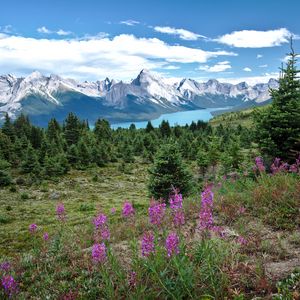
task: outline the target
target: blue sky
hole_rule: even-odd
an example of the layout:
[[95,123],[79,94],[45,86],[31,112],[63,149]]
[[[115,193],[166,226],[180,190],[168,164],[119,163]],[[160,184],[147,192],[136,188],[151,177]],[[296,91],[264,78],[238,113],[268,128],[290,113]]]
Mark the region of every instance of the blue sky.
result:
[[146,68],[170,78],[179,78],[186,77],[202,80],[214,78],[232,82],[246,80],[250,83],[260,81],[265,81],[277,75],[278,69],[289,50],[288,38],[292,33],[295,37],[294,46],[300,53],[300,20],[299,16],[300,1],[294,0],[251,0],[246,1],[228,0],[216,0],[204,1],[190,0],[180,1],[174,0],[128,1],[122,0],[101,1],[91,0],[79,1],[55,0],[49,1],[39,0],[15,1],[1,2],[0,21],[0,65],[1,73],[12,73],[18,76],[25,76],[33,71],[37,70],[47,75],[53,73],[82,80],[100,80],[107,77],[123,80],[129,80],[135,77],[141,69]]

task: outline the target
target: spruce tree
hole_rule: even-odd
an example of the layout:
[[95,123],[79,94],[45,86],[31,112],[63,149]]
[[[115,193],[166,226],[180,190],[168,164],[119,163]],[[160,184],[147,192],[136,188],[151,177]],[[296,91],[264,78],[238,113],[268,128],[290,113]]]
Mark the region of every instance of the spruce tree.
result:
[[0,187],[9,185],[12,181],[12,180],[11,176],[9,172],[10,164],[6,161],[0,158]]
[[149,170],[150,175],[148,187],[150,195],[157,199],[162,198],[168,201],[169,197],[173,190],[173,188],[179,189],[183,195],[187,195],[191,190],[191,183],[192,177],[183,162],[182,157],[176,144],[163,144],[155,156],[153,166]]
[[297,55],[294,51],[291,42],[291,51],[285,68],[281,67],[281,75],[279,79],[279,89],[269,89],[273,100],[271,105],[260,112],[256,112],[255,117],[256,128],[255,133],[258,144],[263,154],[265,154],[270,157],[279,157],[285,160],[292,161],[296,158],[296,154],[300,152],[300,83],[298,75],[299,71],[296,66],[296,59]]
[[30,174],[38,175],[40,172],[41,168],[39,163],[37,154],[31,144],[29,144],[27,148],[24,160],[21,164],[21,169],[23,173],[32,173]]
[[73,144],[75,144],[75,146],[78,142],[80,137],[80,133],[82,128],[80,121],[77,116],[70,112],[65,121],[64,128],[64,134],[66,141],[69,146]]

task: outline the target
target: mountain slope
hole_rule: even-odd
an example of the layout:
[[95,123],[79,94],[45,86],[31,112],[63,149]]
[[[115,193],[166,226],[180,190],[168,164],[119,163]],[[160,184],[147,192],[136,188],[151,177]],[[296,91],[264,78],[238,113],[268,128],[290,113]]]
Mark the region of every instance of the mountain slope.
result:
[[268,84],[259,84],[251,86],[244,82],[235,85],[227,83],[221,83],[214,78],[203,84],[191,79],[183,79],[178,83],[170,86],[164,78],[143,69],[136,78],[129,83],[107,79],[102,81],[90,82],[78,82],[72,79],[65,79],[56,75],[44,76],[37,71],[24,78],[18,78],[12,75],[0,76],[0,119],[6,112],[13,118],[22,112],[28,114],[32,121],[40,125],[45,125],[51,117],[55,117],[59,120],[63,120],[67,114],[71,111],[93,123],[99,117],[105,118],[113,122],[151,119],[165,113],[186,110],[231,106],[237,107],[254,106],[269,100],[269,86],[275,88],[279,85],[276,80],[271,79]]

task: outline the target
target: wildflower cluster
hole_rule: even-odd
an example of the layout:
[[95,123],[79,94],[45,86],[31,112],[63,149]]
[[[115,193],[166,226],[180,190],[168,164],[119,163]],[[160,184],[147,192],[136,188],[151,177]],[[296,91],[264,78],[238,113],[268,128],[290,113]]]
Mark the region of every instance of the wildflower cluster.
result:
[[164,217],[166,208],[166,205],[167,204],[154,201],[151,201],[151,202],[150,206],[148,210],[149,214],[149,220],[151,224],[159,226],[161,224]]
[[100,243],[102,244],[94,244],[92,248],[92,258],[95,263],[103,263],[106,259],[106,247],[104,243]]
[[38,227],[37,226],[34,222],[33,224],[30,224],[29,227],[29,232],[32,234],[34,234],[37,230]]
[[123,217],[128,218],[134,215],[135,212],[133,207],[131,203],[127,201],[125,201],[123,205],[122,212]]
[[154,238],[154,234],[151,232],[145,232],[142,238],[141,244],[141,248],[142,256],[144,257],[148,257],[150,254],[155,252]]
[[181,194],[176,190],[175,190],[173,195],[171,196],[169,200],[170,204],[170,207],[172,211],[173,221],[174,226],[177,227],[184,225],[185,221],[185,218],[183,208],[183,201],[182,194]]
[[258,170],[260,172],[264,172],[265,170],[265,168],[264,163],[262,157],[257,157],[256,156],[255,161],[254,171]]
[[104,240],[109,240],[110,238],[110,233],[107,222],[107,216],[102,213],[101,213],[96,217],[94,218],[93,223],[95,227],[96,234],[99,233],[100,233],[101,239]]
[[56,211],[57,217],[59,221],[64,222],[66,221],[66,215],[65,208],[63,203],[59,203],[56,207]]
[[8,297],[12,297],[14,295],[18,293],[18,285],[14,278],[10,275],[4,275],[1,280],[1,284],[3,288],[5,293]]
[[168,257],[179,254],[179,238],[176,233],[170,233],[167,237],[165,245],[167,252]]
[[213,197],[214,195],[211,189],[211,186],[207,186],[201,195],[201,207],[199,217],[200,220],[199,225],[200,230],[209,229],[213,226],[213,215],[212,211],[213,207]]

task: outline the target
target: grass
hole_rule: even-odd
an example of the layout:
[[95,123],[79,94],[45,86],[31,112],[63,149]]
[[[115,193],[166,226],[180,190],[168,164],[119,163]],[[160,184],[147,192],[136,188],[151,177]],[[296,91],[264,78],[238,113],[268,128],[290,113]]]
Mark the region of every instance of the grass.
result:
[[262,110],[266,108],[268,106],[261,106],[263,107],[249,108],[241,111],[225,113],[214,117],[209,123],[214,127],[222,124],[223,126],[227,125],[236,126],[241,125],[244,127],[248,128],[252,128],[253,126],[253,114],[254,110]]
[[[127,175],[121,172],[118,164],[112,164],[103,168],[96,168],[83,171],[73,171],[54,182],[50,181],[31,186],[17,185],[17,189],[6,188],[1,191],[0,202],[0,262],[7,259],[12,262],[13,275],[20,284],[20,292],[16,299],[236,299],[251,299],[259,297],[271,299],[271,295],[277,293],[279,299],[291,299],[294,287],[299,285],[299,273],[277,283],[277,277],[284,278],[283,274],[273,273],[269,275],[269,264],[276,262],[287,262],[295,260],[300,250],[299,233],[300,182],[298,175],[281,173],[271,176],[265,174],[252,178],[229,179],[214,187],[214,224],[222,228],[223,238],[213,231],[203,233],[197,228],[201,199],[199,190],[196,195],[184,199],[185,225],[179,229],[172,226],[172,213],[168,207],[162,226],[157,228],[149,223],[148,216],[149,199],[146,188],[147,178],[147,165],[135,163],[129,166]],[[95,242],[95,234],[91,220],[100,211],[108,215],[111,238],[107,245],[107,262],[96,265],[91,260],[91,247]],[[146,259],[140,256],[140,237],[148,230],[154,231],[156,252]],[[170,258],[166,256],[165,241],[169,232],[177,232],[180,242],[180,253]],[[121,216],[121,207],[125,199],[133,202],[136,212],[134,219],[124,220]],[[58,202],[63,202],[67,213],[66,223],[59,223],[55,213],[55,208]],[[39,229],[36,235],[29,235],[28,225],[36,222]],[[50,239],[47,243],[42,240],[42,235],[45,231],[49,232]],[[118,209],[114,215],[110,211],[112,206]],[[245,238],[246,244],[239,242],[241,237]],[[0,288],[0,297],[4,295]]]
[[[130,173],[126,174],[120,172],[117,163],[106,167],[91,169],[84,171],[73,171],[68,175],[58,179],[57,182],[45,182],[40,185],[26,186],[23,185],[18,187],[18,192],[11,192],[9,188],[1,189],[0,202],[0,256],[8,256],[27,251],[31,248],[31,241],[29,237],[28,228],[29,224],[37,222],[45,231],[52,232],[56,225],[55,207],[58,202],[63,202],[68,212],[68,226],[72,227],[85,226],[90,225],[92,217],[100,210],[108,214],[112,207],[116,207],[117,211],[120,212],[120,208],[125,198],[137,204],[140,210],[144,209],[148,204],[148,199],[146,186],[147,174],[147,165],[134,164]],[[57,194],[58,199],[52,199],[55,195],[53,194]],[[96,182],[94,178],[96,174],[98,178]]]

